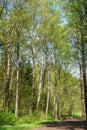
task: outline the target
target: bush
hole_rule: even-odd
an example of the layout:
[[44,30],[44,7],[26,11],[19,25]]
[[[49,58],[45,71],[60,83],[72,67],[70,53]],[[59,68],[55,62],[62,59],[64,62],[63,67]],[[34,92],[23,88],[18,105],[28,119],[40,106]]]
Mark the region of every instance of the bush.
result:
[[30,124],[34,122],[34,123],[41,120],[45,119],[45,114],[42,112],[34,112],[33,115],[28,115],[21,117],[18,119],[18,123],[21,124],[25,123]]
[[32,123],[32,119],[31,116],[26,116],[28,115],[24,116],[23,116],[18,119],[18,124],[22,124],[27,123],[27,124]]
[[16,123],[16,119],[14,114],[11,112],[0,112],[0,124],[10,125],[14,125]]
[[34,116],[36,120],[41,120],[46,119],[46,116],[44,112],[40,111],[38,112],[34,112]]

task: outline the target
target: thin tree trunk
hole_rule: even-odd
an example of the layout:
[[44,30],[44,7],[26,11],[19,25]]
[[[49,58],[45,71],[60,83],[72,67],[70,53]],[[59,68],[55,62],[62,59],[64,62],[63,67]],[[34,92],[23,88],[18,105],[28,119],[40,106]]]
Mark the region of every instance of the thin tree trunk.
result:
[[7,3],[8,1],[7,0],[5,1],[6,9],[6,36],[7,48],[7,52],[6,57],[7,61],[6,72],[6,81],[5,94],[5,107],[8,111],[9,109],[9,94],[10,84],[11,70],[11,42],[9,41],[9,37],[7,37],[8,31],[8,18],[7,20],[8,14],[8,9],[7,5],[8,7]]
[[12,99],[11,101],[12,97],[11,99],[12,91],[12,85],[13,75],[13,71],[11,66],[11,77],[10,82],[9,95],[9,106],[10,106]]
[[[67,101],[67,88],[66,88],[66,81],[67,79],[66,79],[66,71],[64,75],[64,117],[63,118],[65,119],[66,116],[67,115],[66,107],[67,107],[67,102],[66,102]],[[66,67],[65,67],[65,70],[66,70]],[[66,65],[65,65],[66,66]]]
[[[84,99],[85,100],[85,118],[87,122],[87,85],[86,85],[85,43],[84,42],[82,43],[82,76],[83,78],[82,78],[83,87],[84,87],[84,98],[86,98]],[[83,40],[82,40],[83,41]]]
[[9,95],[10,84],[11,72],[11,55],[10,57],[11,53],[11,45],[9,43],[7,50],[7,67],[6,78],[6,82],[5,95],[5,106],[7,109],[8,111],[9,107],[9,100],[10,102]]
[[81,54],[80,50],[77,51],[79,52],[78,55],[79,64],[80,74],[80,82],[81,92],[81,96],[82,110],[82,119],[85,119],[85,102],[84,98],[85,100],[84,94],[84,90],[83,77],[82,64]]
[[[57,108],[58,110],[57,103],[57,99],[56,90],[53,91],[55,91],[54,94],[54,110],[53,111],[54,119],[57,120]],[[55,85],[54,88],[56,87]]]
[[55,120],[57,120],[58,116],[58,112],[57,114],[58,109],[57,98],[57,76],[58,68],[56,68],[57,64],[57,56],[55,50],[54,51],[54,56],[55,62],[54,75],[54,106],[53,115]]
[[32,115],[33,109],[33,104],[34,98],[33,100],[34,96],[34,91],[35,79],[35,56],[34,45],[32,45],[32,56],[33,64],[33,68],[32,72],[33,70],[32,81],[32,87],[31,94],[30,107],[30,112]]
[[79,63],[80,67],[80,80],[81,92],[81,96],[82,108],[82,119],[85,119],[85,103],[84,98],[85,100],[84,93],[83,80],[83,75],[82,77],[83,73],[82,75],[83,71],[82,73],[82,67],[81,63]]
[[41,96],[43,85],[43,77],[44,65],[44,47],[42,43],[42,54],[41,58],[42,56],[41,63],[41,69],[40,78],[40,82],[38,90],[38,95],[37,100],[36,109],[38,112],[40,102]]
[[55,69],[55,77],[54,81],[55,79],[54,84],[54,110],[53,111],[54,119],[57,120],[57,108],[58,110],[57,101],[57,79],[56,75],[57,77],[56,71]]
[[47,96],[46,109],[46,118],[48,115],[49,104],[50,94],[50,63],[48,66],[48,85]]
[[58,111],[57,109],[58,113],[58,118],[60,118],[60,100],[61,102],[60,95],[60,81],[61,69],[61,68],[59,64],[58,75],[58,90],[57,95],[58,93],[57,99],[58,97],[58,104],[57,102],[58,106]]
[[18,92],[19,88],[19,44],[18,42],[17,49],[17,76],[16,81],[17,79],[16,84],[16,95],[15,108],[15,115],[17,119],[18,117],[18,106],[19,96]]
[[[33,65],[32,70],[33,68],[32,73],[33,73],[32,78],[32,85],[31,94],[30,107],[30,111],[29,109],[31,115],[33,111],[34,99],[34,95],[35,81],[35,49],[34,45],[35,37],[34,35],[31,36],[32,40],[32,47],[31,45],[32,57]],[[35,19],[35,11],[34,6],[35,8],[35,2],[33,2],[33,9],[34,9],[32,13],[32,24],[33,22],[32,27],[33,30],[32,30],[34,33],[35,29],[34,23]]]

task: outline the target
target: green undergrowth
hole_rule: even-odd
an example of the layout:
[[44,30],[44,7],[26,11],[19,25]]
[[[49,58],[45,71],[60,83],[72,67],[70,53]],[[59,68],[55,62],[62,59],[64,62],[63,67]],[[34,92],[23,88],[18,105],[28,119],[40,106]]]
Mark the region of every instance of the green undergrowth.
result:
[[39,113],[35,112],[31,115],[27,115],[19,117],[17,121],[17,124],[32,124],[34,121],[34,123],[38,121],[46,120],[47,119],[45,114],[42,112],[37,112]]
[[32,130],[32,129],[37,127],[42,126],[51,122],[53,122],[53,120],[42,120],[44,121],[39,121],[35,123],[31,124],[20,124],[12,126],[13,125],[2,125],[0,126],[0,130]]
[[80,112],[76,112],[78,113],[73,114],[73,118],[81,118],[82,117],[82,113]]
[[49,115],[48,119],[44,113],[39,111],[38,113],[36,112],[35,112],[31,115],[19,116],[19,117],[17,120],[16,118],[14,114],[15,113],[9,112],[7,112],[1,111],[0,116],[0,130],[32,130],[30,129],[35,128],[41,126],[50,122],[52,122],[52,120],[50,116]]
[[10,112],[6,112],[2,111],[0,113],[0,125],[11,125],[24,124],[32,124],[38,121],[40,121],[48,119],[44,113],[45,112],[34,112],[34,113],[29,115],[19,116],[19,117],[17,120],[16,118],[14,114],[15,113]]

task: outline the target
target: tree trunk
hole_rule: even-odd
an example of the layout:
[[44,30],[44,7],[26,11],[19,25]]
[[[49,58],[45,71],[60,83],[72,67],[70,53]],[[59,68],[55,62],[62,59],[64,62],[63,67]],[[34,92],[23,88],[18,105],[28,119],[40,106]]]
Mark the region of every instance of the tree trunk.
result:
[[[87,91],[86,78],[86,70],[85,57],[85,44],[86,43],[82,42],[82,82],[84,90],[84,96],[85,100],[84,98],[85,102],[85,118],[87,122]],[[82,40],[83,42],[83,39]]]
[[81,94],[82,106],[82,118],[85,119],[85,102],[84,98],[85,100],[84,93],[83,81],[83,77],[82,66],[81,68],[80,72],[81,70],[80,75],[80,79],[81,83],[80,81],[81,89]]
[[85,100],[83,99],[85,99],[84,95],[84,91],[83,80],[83,74],[82,67],[81,58],[79,56],[79,62],[80,74],[80,80],[81,92],[81,96],[82,108],[82,119],[85,119]]
[[40,78],[40,82],[38,90],[38,95],[37,99],[36,110],[38,111],[39,106],[40,102],[41,96],[43,85],[43,77],[44,65],[44,47],[42,43],[42,53],[41,58],[42,56],[41,61],[41,69]]
[[[33,68],[32,72],[33,70],[32,81],[32,87],[31,94],[30,107],[30,111],[31,115],[33,111],[33,107],[34,95],[34,91],[35,79],[35,54],[34,45],[32,45],[32,57],[33,63],[33,67],[31,68]],[[34,41],[34,40],[33,39],[33,41]],[[32,44],[33,44],[33,43],[32,42]]]
[[11,66],[11,77],[10,82],[9,95],[9,107],[11,105],[12,97],[12,85],[13,75],[13,71]]
[[[67,80],[66,75],[66,71],[65,72],[64,75],[64,116],[63,114],[64,118],[63,116],[64,120],[67,114],[66,108],[67,106],[67,93],[66,82]],[[66,70],[66,65],[65,64],[65,71]]]
[[18,117],[18,106],[19,96],[18,92],[19,88],[19,44],[18,42],[17,49],[17,76],[16,81],[17,79],[16,84],[16,95],[15,108],[15,115],[17,119]]
[[57,94],[57,80],[58,76],[57,78],[58,74],[57,76],[58,72],[57,74],[58,71],[57,64],[58,66],[57,62],[58,58],[57,60],[57,55],[55,49],[54,50],[54,56],[55,62],[54,75],[54,106],[53,110],[54,108],[53,113],[54,119],[57,120],[58,116],[58,106],[57,97],[58,99]]
[[[84,38],[80,37],[83,38],[81,39],[78,37],[79,35],[77,32],[77,39],[78,43],[77,43],[78,57],[79,66],[80,76],[80,80],[81,94],[81,100],[82,108],[81,106],[82,112],[82,118],[84,121],[85,117],[85,99],[84,101],[85,97],[84,90],[83,75],[82,62],[82,45],[81,41],[82,40],[83,43],[84,40],[82,39]],[[82,36],[82,33],[81,31],[81,35]]]
[[11,55],[10,57],[11,53],[11,44],[8,44],[7,51],[7,65],[6,78],[6,82],[5,95],[5,106],[8,111],[9,107],[9,102],[10,104],[9,100],[10,101],[9,97],[10,99],[9,93],[10,85],[11,71]]
[[5,2],[6,8],[5,6],[6,10],[6,40],[7,44],[6,42],[7,46],[7,51],[6,58],[7,62],[6,71],[6,81],[5,94],[5,107],[7,110],[8,112],[9,108],[9,100],[10,102],[9,97],[9,93],[10,85],[11,71],[11,41],[9,39],[9,35],[7,38],[8,30],[8,18],[7,20],[8,14],[8,6],[7,8],[8,4],[7,6],[7,0]]
[[48,85],[47,96],[46,109],[46,118],[48,115],[49,104],[50,94],[50,63],[48,66]]
[[57,76],[56,78],[57,74],[55,69],[55,73],[54,86],[54,106],[53,115],[55,120],[57,120],[58,116],[57,118],[57,108],[58,110],[57,101]]

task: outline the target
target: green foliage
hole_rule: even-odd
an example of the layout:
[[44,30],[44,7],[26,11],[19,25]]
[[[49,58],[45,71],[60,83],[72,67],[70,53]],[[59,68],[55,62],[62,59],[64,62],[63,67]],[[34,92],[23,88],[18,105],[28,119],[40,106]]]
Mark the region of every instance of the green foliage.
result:
[[34,112],[33,115],[29,115],[23,116],[18,119],[18,124],[24,124],[22,123],[26,124],[30,124],[34,122],[36,122],[42,120],[46,118],[44,113],[42,112]]
[[31,124],[22,124],[13,126],[5,125],[6,126],[2,125],[4,126],[0,126],[0,130],[30,130],[37,127],[47,124],[53,121],[54,120],[42,120],[44,121],[39,121],[35,123]]
[[[81,108],[80,101],[80,92],[78,80],[72,76],[70,67],[72,63],[74,58],[72,53],[75,53],[75,48],[72,52],[72,47],[70,43],[71,40],[69,39],[72,34],[71,33],[75,28],[80,26],[78,21],[80,20],[78,16],[78,11],[77,14],[73,7],[73,3],[69,2],[66,7],[67,7],[66,13],[69,20],[69,25],[61,25],[61,13],[59,5],[60,0],[56,1],[52,0],[51,1],[47,0],[39,1],[38,0],[32,1],[22,1],[18,0],[13,2],[9,0],[8,5],[7,6],[11,8],[7,10],[8,18],[4,10],[2,14],[2,19],[0,19],[0,42],[2,42],[1,46],[3,47],[3,50],[0,49],[0,52],[4,51],[0,58],[0,91],[1,89],[0,96],[0,100],[2,104],[0,102],[0,109],[3,109],[4,98],[6,93],[5,92],[5,81],[6,77],[7,63],[8,63],[6,53],[7,55],[7,46],[8,42],[11,42],[11,50],[10,54],[11,62],[11,71],[14,73],[8,77],[12,79],[10,79],[10,85],[8,88],[10,93],[9,98],[10,96],[10,102],[9,109],[15,112],[15,103],[16,91],[15,91],[17,79],[16,75],[17,65],[17,61],[16,56],[17,50],[16,50],[18,42],[20,44],[19,51],[20,51],[19,56],[20,67],[19,70],[19,77],[18,82],[19,80],[18,97],[18,112],[19,116],[18,123],[22,124],[25,123],[29,124],[46,118],[45,115],[47,98],[48,86],[48,78],[50,81],[50,89],[48,109],[48,116],[53,117],[53,112],[55,107],[54,102],[54,96],[56,95],[58,108],[58,112],[59,116],[64,115],[66,116],[70,113],[74,113]],[[16,120],[14,114],[11,112],[2,112],[0,115],[0,124],[15,124]],[[40,73],[42,68],[41,65],[41,59],[43,59],[44,64],[43,71],[43,86],[41,96],[40,104],[38,109],[38,113],[33,111],[36,111],[37,98],[38,92],[38,88],[41,83],[40,78]],[[41,58],[42,52],[41,46],[43,46],[44,53],[44,57]],[[79,7],[77,4],[78,2],[74,0],[75,4],[75,7]],[[54,84],[56,87],[56,94],[54,92]],[[47,77],[50,70],[50,78]],[[73,24],[73,29],[69,26]],[[68,0],[65,2],[68,3]],[[1,12],[1,7],[0,10]],[[49,68],[48,66],[49,63]]]
[[0,115],[0,124],[10,125],[14,125],[16,123],[16,119],[14,114],[11,112],[1,112]]
[[73,118],[81,118],[82,117],[82,113],[83,112],[79,111],[75,113],[73,113]]

